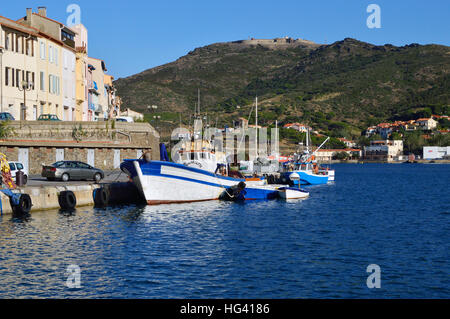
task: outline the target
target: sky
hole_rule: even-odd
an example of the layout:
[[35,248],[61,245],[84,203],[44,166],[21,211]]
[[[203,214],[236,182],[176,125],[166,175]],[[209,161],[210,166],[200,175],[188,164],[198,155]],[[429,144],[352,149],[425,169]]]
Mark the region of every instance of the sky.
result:
[[[315,0],[228,0],[224,1],[212,0],[142,0],[138,1],[100,0],[64,0],[12,1],[2,0],[0,15],[15,20],[25,16],[28,6],[37,12],[37,6],[46,6],[48,17],[66,23],[68,17],[67,8],[70,4],[77,4],[81,10],[81,21],[89,30],[89,56],[104,59],[109,73],[117,79],[135,74],[156,66],[171,62],[199,47],[218,42],[225,42],[252,38],[271,38],[288,36],[310,40],[322,44],[329,44],[349,37],[379,45],[388,43],[400,46],[412,43],[450,45],[450,0],[444,0]],[[368,28],[367,19],[373,12],[367,12],[367,7],[371,4],[377,4],[380,9],[381,28]]]

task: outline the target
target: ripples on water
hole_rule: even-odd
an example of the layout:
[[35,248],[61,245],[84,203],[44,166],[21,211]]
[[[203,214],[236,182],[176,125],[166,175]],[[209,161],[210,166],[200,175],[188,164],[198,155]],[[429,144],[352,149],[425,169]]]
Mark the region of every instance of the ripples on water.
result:
[[[105,210],[81,209],[71,213],[53,211],[34,214],[23,220],[4,216],[0,219],[0,297],[11,298],[229,298],[450,298],[450,223],[449,189],[450,165],[337,165],[337,182],[333,185],[310,187],[311,197],[303,201],[248,202],[244,204],[216,202],[148,207],[122,207]],[[382,289],[370,291],[366,285],[368,264],[379,264],[382,272]],[[81,267],[81,289],[66,289],[66,267],[74,263]]]

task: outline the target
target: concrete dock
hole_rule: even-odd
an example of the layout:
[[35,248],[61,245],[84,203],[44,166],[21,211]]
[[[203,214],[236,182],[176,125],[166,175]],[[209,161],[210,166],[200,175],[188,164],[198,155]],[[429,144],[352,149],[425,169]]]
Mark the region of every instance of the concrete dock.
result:
[[[30,213],[48,210],[61,209],[59,198],[61,193],[69,191],[72,192],[76,199],[76,207],[91,206],[95,206],[95,202],[94,198],[96,190],[102,189],[106,189],[108,194],[108,201],[113,204],[125,204],[128,202],[137,202],[139,197],[137,189],[132,184],[127,182],[127,178],[124,174],[120,175],[120,172],[114,172],[106,175],[108,176],[99,184],[85,181],[61,182],[50,182],[38,176],[31,176],[29,182],[28,186],[22,187],[12,191],[17,194],[28,194],[32,202],[32,207]],[[14,212],[8,196],[0,192],[1,208],[2,215],[12,215]]]

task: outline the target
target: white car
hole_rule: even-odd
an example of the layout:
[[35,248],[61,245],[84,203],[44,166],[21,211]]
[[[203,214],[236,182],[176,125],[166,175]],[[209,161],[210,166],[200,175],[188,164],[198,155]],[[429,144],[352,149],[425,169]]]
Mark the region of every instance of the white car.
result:
[[25,183],[27,183],[28,177],[28,171],[21,162],[8,162],[10,167],[11,173],[11,174],[13,181],[16,181],[16,173],[17,171],[21,171],[24,172]]

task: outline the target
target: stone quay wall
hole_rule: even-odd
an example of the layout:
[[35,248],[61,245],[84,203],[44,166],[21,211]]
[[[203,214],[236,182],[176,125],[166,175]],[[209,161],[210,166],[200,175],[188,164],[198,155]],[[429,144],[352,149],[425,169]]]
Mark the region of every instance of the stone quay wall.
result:
[[28,168],[30,175],[40,174],[42,170],[42,165],[49,165],[61,160],[72,160],[85,162],[103,170],[112,170],[117,169],[119,164],[125,159],[132,159],[140,157],[145,152],[150,151],[153,159],[159,160],[159,134],[149,123],[100,122],[24,122],[17,121],[8,123],[12,132],[5,138],[0,140],[0,152],[7,156],[8,161],[20,161]]

